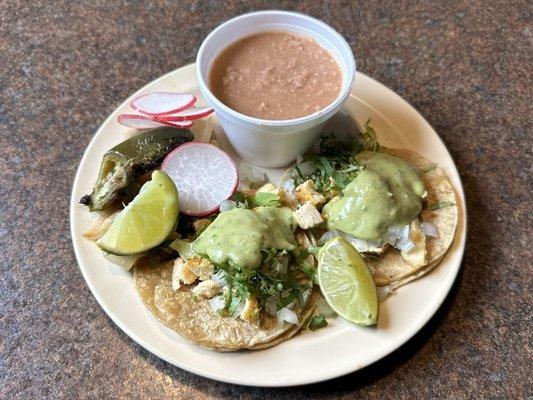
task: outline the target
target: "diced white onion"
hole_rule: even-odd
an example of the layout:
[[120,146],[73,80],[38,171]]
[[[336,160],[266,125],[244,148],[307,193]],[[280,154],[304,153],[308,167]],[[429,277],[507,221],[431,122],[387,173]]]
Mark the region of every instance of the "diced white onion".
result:
[[409,240],[410,230],[410,229],[409,225],[404,225],[406,226],[403,226],[400,240],[406,241]]
[[397,245],[397,247],[398,249],[403,252],[409,252],[415,246],[414,243],[409,240],[405,242],[403,241]]
[[359,239],[352,235],[336,230],[328,231],[322,235],[322,236],[319,240],[319,244],[321,245],[325,244],[328,240],[338,236],[342,236],[349,242],[360,252],[365,252],[372,251],[377,248],[381,247],[381,242],[368,240]]
[[423,222],[421,223],[423,232],[426,236],[434,237],[438,238],[439,237],[437,228],[435,224],[428,222]]
[[358,252],[369,252],[376,251],[377,248],[381,247],[381,243],[380,241],[376,241],[359,239],[353,236],[353,235],[352,235],[347,234],[343,235],[349,243],[350,243],[355,247]]
[[227,285],[226,276],[226,275],[225,271],[221,270],[219,270],[219,271],[211,276],[211,280],[212,280],[217,283],[221,286],[223,287]]
[[401,238],[403,226],[399,225],[391,225],[384,234],[383,241],[393,246],[395,246],[397,241]]
[[400,251],[407,252],[413,248],[414,246],[409,237],[410,230],[409,225],[406,225],[402,227],[401,234],[400,238],[394,246],[400,250]]
[[380,302],[382,302],[394,293],[394,289],[389,286],[385,286],[383,287],[379,287],[377,288],[378,300]]
[[227,199],[229,200],[224,200],[220,203],[219,208],[220,212],[228,211],[236,207],[237,205],[237,203],[235,201],[231,200]]
[[311,289],[306,290],[302,291],[302,294],[301,294],[303,302],[306,303],[311,293]]
[[278,311],[277,314],[278,321],[284,321],[293,324],[298,324],[299,322],[297,314],[287,306]]
[[291,193],[295,190],[295,183],[293,179],[291,178],[288,179],[284,181],[283,186],[282,188],[285,190],[283,191]]
[[322,315],[327,318],[332,317],[336,315],[335,311],[330,307],[326,300],[322,297],[318,300],[317,305],[317,313]]
[[225,300],[223,296],[219,295],[208,300],[209,304],[210,304],[214,311],[217,311],[224,308],[225,302]]

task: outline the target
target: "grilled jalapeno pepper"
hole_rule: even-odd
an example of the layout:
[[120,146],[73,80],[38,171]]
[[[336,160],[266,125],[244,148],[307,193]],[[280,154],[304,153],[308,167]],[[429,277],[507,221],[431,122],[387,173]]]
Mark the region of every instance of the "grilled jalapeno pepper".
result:
[[79,203],[88,205],[91,211],[102,210],[118,199],[126,195],[135,178],[156,167],[169,152],[182,143],[192,141],[194,135],[188,130],[179,130],[172,128],[159,128],[146,131],[124,141],[108,151],[103,157],[98,178],[91,194],[83,196]]

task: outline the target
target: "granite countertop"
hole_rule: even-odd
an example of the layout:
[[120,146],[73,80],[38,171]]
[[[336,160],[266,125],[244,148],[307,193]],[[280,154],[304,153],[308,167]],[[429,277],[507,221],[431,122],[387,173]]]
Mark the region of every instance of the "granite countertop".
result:
[[[532,42],[531,3],[519,1],[323,1],[152,1],[12,1],[0,3],[0,315],[0,398],[152,398],[244,398],[300,399],[314,398],[502,398],[531,398],[533,391],[531,368],[533,364],[531,321],[532,288],[531,249],[532,136],[531,81]],[[69,198],[75,172],[83,152],[100,123],[130,94],[160,75],[193,61],[200,43],[210,30],[234,15],[262,8],[296,9],[325,20],[347,38],[357,58],[358,69],[388,86],[416,107],[442,137],[458,165],[466,192],[469,217],[469,235],[462,269],[453,290],[438,313],[411,341],[389,356],[364,370],[323,384],[275,390],[234,386],[204,379],[167,364],[140,347],[111,322],[90,293],[77,266],[69,232]]]

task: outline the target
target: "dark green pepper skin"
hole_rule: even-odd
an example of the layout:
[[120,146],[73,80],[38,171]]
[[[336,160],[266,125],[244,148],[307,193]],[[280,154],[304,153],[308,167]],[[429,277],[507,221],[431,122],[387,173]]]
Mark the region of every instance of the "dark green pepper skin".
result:
[[182,130],[171,128],[158,128],[142,132],[124,141],[108,151],[103,157],[98,178],[91,194],[82,197],[80,203],[88,205],[91,211],[102,210],[122,197],[126,195],[135,178],[152,169],[156,168],[167,154],[179,145],[193,140],[193,134],[188,130]]

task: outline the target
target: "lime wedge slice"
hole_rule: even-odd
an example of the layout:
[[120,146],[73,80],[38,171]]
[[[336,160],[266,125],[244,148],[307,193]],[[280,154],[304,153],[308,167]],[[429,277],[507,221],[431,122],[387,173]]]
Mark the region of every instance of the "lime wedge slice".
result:
[[152,179],[143,185],[139,193],[116,217],[106,234],[95,243],[106,252],[118,255],[131,255],[141,253],[155,247],[163,242],[175,228],[179,212],[178,192],[174,183],[163,171],[153,171]]
[[341,237],[335,237],[327,242],[318,253],[318,279],[321,290],[328,304],[342,317],[355,324],[365,326],[377,324],[378,306],[377,290],[370,271],[362,257],[348,241]]

